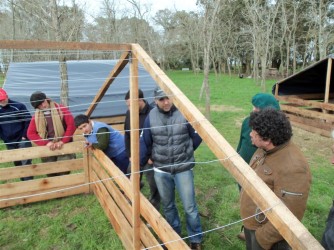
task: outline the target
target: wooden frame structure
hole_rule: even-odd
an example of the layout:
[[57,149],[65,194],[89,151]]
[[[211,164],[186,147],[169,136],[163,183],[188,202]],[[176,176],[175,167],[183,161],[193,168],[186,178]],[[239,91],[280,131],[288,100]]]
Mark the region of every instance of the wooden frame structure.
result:
[[[113,79],[124,67],[126,62],[131,64],[130,76],[131,100],[131,138],[138,138],[135,131],[138,126],[138,107],[134,99],[138,90],[137,73],[137,63],[140,62],[164,91],[169,95],[173,95],[173,102],[197,131],[221,163],[244,188],[254,201],[263,211],[268,210],[265,215],[294,249],[323,249],[319,243],[281,201],[244,161],[224,138],[154,62],[138,44],[123,44],[119,45],[87,43],[48,42],[26,41],[0,41],[0,49],[22,49],[77,50],[120,50],[124,51],[119,61],[106,80],[86,113],[91,114],[98,102],[111,84]],[[114,166],[113,162],[100,151],[85,150],[80,142],[75,142],[64,146],[57,154],[72,152],[84,152],[84,160],[79,160],[83,166],[82,173],[64,176],[38,179],[26,182],[9,183],[0,185],[0,207],[3,207],[37,201],[37,198],[24,198],[25,191],[29,190],[27,194],[37,194],[47,191],[54,191],[58,188],[63,188],[57,183],[62,183],[66,180],[66,187],[70,188],[76,185],[85,185],[78,191],[67,191],[44,196],[40,196],[39,200],[49,199],[94,191],[110,221],[126,249],[138,249],[143,246],[154,246],[159,241],[153,238],[143,222],[142,217],[150,224],[162,242],[166,242],[167,249],[190,249],[138,190],[139,174],[133,174],[132,182],[124,178],[119,182],[120,171]],[[35,157],[41,157],[49,155],[49,151],[42,147],[0,152],[0,163]],[[44,174],[52,169],[44,171],[40,165],[32,165],[24,169],[20,168],[9,168],[1,169],[0,176],[4,179],[25,176]],[[138,157],[139,148],[138,140],[131,140],[132,157],[132,174],[139,171]],[[68,164],[64,162],[64,169],[73,170],[79,167],[73,162]],[[131,200],[131,206],[127,201],[124,196]],[[121,230],[124,226],[128,230]],[[39,191],[40,186],[45,187]]]
[[[310,84],[322,84],[324,87],[321,93],[318,92],[314,93],[306,93],[304,94],[299,92],[287,94],[280,94],[281,84],[286,83],[286,89],[289,83],[288,81],[293,82],[295,76],[302,75],[313,69],[313,65],[294,75],[280,81],[275,86],[275,98],[280,101],[281,108],[288,116],[292,124],[305,130],[329,137],[331,136],[331,132],[334,128],[334,105],[333,101],[334,95],[333,89],[334,85],[333,83],[331,87],[331,82],[334,81],[333,77],[334,73],[332,64],[333,58],[327,58],[315,64],[316,65],[323,64],[326,68],[325,72],[321,72],[321,74],[325,74],[322,79],[317,79],[311,78],[310,81],[316,80]],[[323,79],[324,83],[320,83]],[[308,89],[308,86],[304,87]],[[299,79],[295,81],[300,81]]]

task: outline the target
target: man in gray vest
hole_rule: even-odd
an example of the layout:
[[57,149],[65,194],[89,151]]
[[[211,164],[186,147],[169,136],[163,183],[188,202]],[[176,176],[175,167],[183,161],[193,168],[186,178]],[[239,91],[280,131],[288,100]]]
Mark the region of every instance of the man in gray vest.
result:
[[202,231],[197,205],[195,199],[193,168],[195,166],[194,151],[200,144],[202,140],[197,133],[173,104],[172,99],[167,96],[160,88],[156,88],[154,92],[156,107],[151,110],[144,123],[141,139],[140,153],[141,155],[141,166],[145,165],[150,158],[153,163],[154,171],[154,176],[160,195],[164,213],[166,219],[176,232],[181,235],[181,224],[177,208],[175,202],[175,187],[180,196],[185,211],[187,228],[191,249],[201,249]]

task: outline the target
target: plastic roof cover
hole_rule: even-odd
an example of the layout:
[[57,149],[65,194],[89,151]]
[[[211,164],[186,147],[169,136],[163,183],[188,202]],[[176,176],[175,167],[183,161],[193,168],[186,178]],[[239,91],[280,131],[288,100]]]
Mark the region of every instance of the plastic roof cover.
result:
[[[328,57],[308,67],[302,71],[291,76],[279,82],[278,95],[289,95],[308,94],[325,93],[326,82],[328,62],[329,61]],[[330,93],[334,93],[334,65],[332,65],[331,76]],[[272,93],[275,94],[276,85],[274,85],[272,89]]]
[[[56,102],[60,102],[61,82],[60,77],[59,62],[55,61],[43,62],[11,63],[8,70],[3,88],[7,91],[9,98],[23,102],[32,114],[34,111],[30,104],[30,96],[35,91],[42,91],[49,97]],[[67,61],[68,80],[69,90],[69,108],[74,116],[85,112],[88,108],[109,74],[119,60],[88,60],[86,61]],[[102,99],[93,112],[91,117],[107,117],[121,115],[125,114],[127,107],[124,100],[125,95],[129,88],[130,81],[129,72],[129,63],[112,83]],[[157,85],[153,79],[140,63],[138,67],[139,83],[139,87],[144,93],[145,98],[149,103],[153,101],[153,97],[154,89]]]

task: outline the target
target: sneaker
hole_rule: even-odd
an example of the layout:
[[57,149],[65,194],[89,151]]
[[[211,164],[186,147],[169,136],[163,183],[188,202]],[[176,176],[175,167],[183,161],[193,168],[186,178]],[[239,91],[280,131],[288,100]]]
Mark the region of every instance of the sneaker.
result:
[[190,243],[190,249],[195,250],[201,250],[201,243]]
[[240,232],[237,236],[240,240],[245,241],[246,241],[244,232]]

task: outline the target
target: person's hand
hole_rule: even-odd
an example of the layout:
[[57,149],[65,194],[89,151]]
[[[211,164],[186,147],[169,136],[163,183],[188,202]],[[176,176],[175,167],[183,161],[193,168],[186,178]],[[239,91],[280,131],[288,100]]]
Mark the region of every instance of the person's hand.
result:
[[54,151],[56,149],[55,144],[55,143],[51,141],[49,142],[48,142],[46,146],[52,151]]
[[59,142],[55,143],[55,149],[61,149],[64,144],[62,141],[57,141]]
[[150,158],[147,163],[150,165],[153,165],[153,162]]
[[89,143],[87,140],[85,143],[85,148],[92,148],[92,143]]

